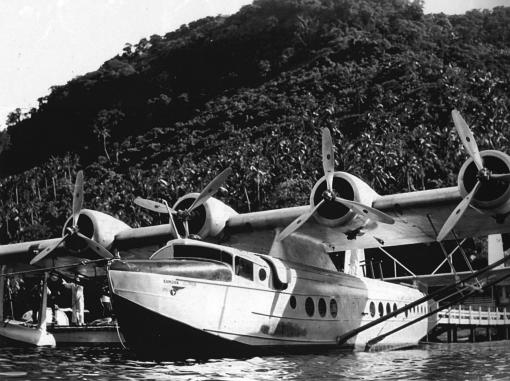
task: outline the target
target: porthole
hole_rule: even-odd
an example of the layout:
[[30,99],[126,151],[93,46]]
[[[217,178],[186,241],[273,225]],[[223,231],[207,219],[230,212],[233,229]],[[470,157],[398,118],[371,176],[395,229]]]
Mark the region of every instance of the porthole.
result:
[[374,304],[373,300],[371,303],[370,301],[370,305],[369,308],[371,317],[374,317],[376,312],[375,302]]
[[326,315],[327,308],[325,300],[322,298],[320,298],[318,304],[318,311],[320,316],[323,317]]
[[[395,302],[393,305],[393,312],[396,312],[397,310],[397,306]],[[398,316],[397,314],[396,316]]]
[[266,273],[265,269],[261,268],[259,271],[259,277],[260,281],[264,281],[266,278]]
[[391,312],[391,307],[389,303],[387,303],[386,306],[386,314],[390,314]]
[[384,314],[384,307],[382,303],[380,302],[379,301],[378,308],[379,315],[381,318]]
[[332,317],[335,318],[337,317],[338,309],[337,303],[335,299],[331,299],[330,304],[330,312]]
[[305,310],[308,316],[312,317],[314,315],[314,311],[315,307],[314,306],[314,302],[312,298],[310,297],[308,297],[305,302]]
[[296,307],[296,300],[295,296],[291,296],[290,299],[290,307],[293,309],[297,308]]
[[409,312],[409,311],[407,308],[405,311],[405,316],[407,319]]

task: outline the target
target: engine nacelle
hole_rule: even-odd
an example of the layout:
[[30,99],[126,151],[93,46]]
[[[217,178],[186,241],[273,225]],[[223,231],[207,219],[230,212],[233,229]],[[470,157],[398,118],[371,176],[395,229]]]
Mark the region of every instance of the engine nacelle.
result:
[[[78,222],[78,228],[80,233],[96,242],[106,248],[110,248],[116,236],[119,232],[131,229],[131,227],[123,222],[105,213],[87,209],[82,209],[79,215]],[[66,245],[70,250],[80,251],[85,247],[84,244],[79,242],[79,239]],[[72,226],[72,217],[70,217],[64,225],[62,234],[65,235],[67,228]]]
[[[378,195],[369,185],[357,177],[345,172],[334,172],[333,187],[335,194],[339,197],[349,200],[357,201],[366,205],[371,206],[374,200]],[[347,224],[350,221],[357,215],[349,209],[338,202],[330,201],[325,201],[319,208],[314,215],[317,222],[323,225],[333,227]],[[326,179],[323,177],[317,181],[312,190],[310,198],[310,203],[314,208],[323,198],[322,194],[327,188]]]
[[[482,210],[497,214],[503,215],[510,212],[510,183],[496,180],[489,180],[482,183],[472,200],[472,205]],[[480,152],[485,167],[493,174],[499,174],[510,173],[510,156],[500,151],[494,150],[486,150]],[[471,192],[478,180],[478,170],[472,158],[469,158],[463,165],[460,170],[458,177],[458,184],[461,195],[464,197]]]
[[[190,234],[196,234],[203,238],[208,237],[215,237],[224,229],[226,222],[231,216],[239,214],[235,210],[217,199],[210,197],[205,203],[194,210],[189,221],[189,230]],[[183,210],[189,208],[197,197],[199,196],[199,193],[190,193],[179,198],[172,208],[176,210]],[[184,234],[184,228],[182,222],[178,221],[175,222],[180,234]]]

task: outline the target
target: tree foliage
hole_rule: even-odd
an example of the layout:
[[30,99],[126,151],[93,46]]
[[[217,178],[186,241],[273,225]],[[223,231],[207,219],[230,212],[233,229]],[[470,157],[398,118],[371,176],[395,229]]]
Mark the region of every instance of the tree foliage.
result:
[[[86,168],[86,206],[116,215],[134,227],[161,221],[131,205],[135,196],[173,200],[186,192],[199,190],[225,167],[232,166],[234,175],[227,181],[228,194],[222,198],[239,211],[258,210],[306,203],[313,183],[321,175],[320,148],[320,127],[329,127],[337,144],[336,167],[363,178],[381,194],[455,185],[457,172],[466,156],[452,127],[450,111],[457,107],[471,126],[482,149],[496,148],[509,152],[510,8],[498,7],[490,11],[471,11],[462,16],[424,15],[421,2],[398,0],[258,0],[229,17],[207,17],[162,36],[154,35],[134,45],[126,45],[122,54],[104,63],[98,70],[76,78],[63,86],[57,86],[27,115],[13,114],[0,149],[1,240],[8,241],[42,238],[56,234],[71,211],[71,184],[78,168]],[[158,179],[166,179],[166,187]]]

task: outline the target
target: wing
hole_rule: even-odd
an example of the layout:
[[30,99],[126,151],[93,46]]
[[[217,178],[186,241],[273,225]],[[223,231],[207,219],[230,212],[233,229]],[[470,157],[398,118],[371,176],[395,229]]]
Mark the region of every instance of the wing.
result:
[[[344,224],[332,227],[321,224],[312,218],[301,227],[298,232],[300,239],[307,238],[312,242],[321,244],[328,251],[335,251],[370,248],[432,242],[436,240],[437,233],[461,199],[460,191],[455,187],[413,192],[376,197],[371,205],[375,208],[383,211],[395,220],[395,224],[387,224],[369,221],[363,216],[357,216]],[[269,248],[274,237],[274,229],[282,229],[300,216],[310,211],[310,205],[240,214],[233,212],[216,212],[217,208],[211,208],[211,214],[204,220],[211,221],[222,227],[216,237],[203,237],[207,239],[216,239],[226,243],[251,235],[255,238],[261,236],[255,231],[267,231],[263,238]],[[172,237],[172,228],[167,224],[132,229],[123,224],[104,246],[110,249],[127,250],[163,244]],[[510,232],[510,218],[499,222],[489,214],[485,214],[474,208],[468,208],[463,218],[459,220],[454,231],[459,238]],[[0,246],[0,260],[16,255],[39,252],[50,246],[55,245],[60,239],[51,239],[6,245]],[[101,214],[102,219],[94,219],[94,230],[99,233],[104,225],[107,231],[112,231],[112,223]],[[91,217],[99,213],[86,210],[81,212]],[[208,201],[215,207],[219,201],[212,198]],[[450,233],[449,238],[454,238]]]
[[[383,210],[395,219],[395,225],[376,224],[372,227],[361,228],[360,233],[355,239],[348,239],[347,234],[339,234],[337,229],[317,229],[321,238],[329,245],[332,251],[358,248],[362,249],[383,246],[395,246],[409,244],[432,242],[436,241],[437,234],[460,202],[461,198],[460,193],[456,187],[436,190],[413,192],[388,196],[382,196],[374,201],[373,207]],[[490,234],[505,233],[510,232],[510,219],[499,221],[490,214],[482,212],[474,208],[469,208],[456,225],[454,231],[458,238],[478,236],[486,236]],[[453,234],[449,234],[448,239],[454,239]],[[346,230],[342,226],[339,230]],[[313,228],[308,231],[313,232]]]
[[34,254],[44,250],[55,245],[62,240],[60,238],[49,239],[43,240],[9,244],[0,246],[0,260],[3,262],[13,259],[19,258],[20,255],[27,255],[30,253]]
[[[367,221],[359,215],[344,224],[333,227],[323,225],[311,219],[300,228],[299,236],[310,236],[310,240],[322,242],[326,247],[326,251],[336,251],[374,248],[384,246],[395,246],[420,243],[434,242],[440,229],[461,200],[461,196],[457,187],[450,187],[441,189],[411,192],[377,197],[373,202],[372,207],[383,211],[396,221],[393,225]],[[299,207],[244,214],[231,217],[227,222],[228,230],[232,232],[283,227],[310,209],[309,206]],[[499,220],[474,208],[469,208],[454,228],[455,234],[460,238],[510,232],[510,219]],[[449,234],[448,238],[453,240],[453,235]]]

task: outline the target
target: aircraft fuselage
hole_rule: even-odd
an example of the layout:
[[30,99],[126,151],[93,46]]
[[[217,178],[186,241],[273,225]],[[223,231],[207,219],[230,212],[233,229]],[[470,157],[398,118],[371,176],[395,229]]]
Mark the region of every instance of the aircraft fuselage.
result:
[[[340,348],[338,338],[352,330],[422,297],[422,293],[414,288],[283,261],[277,261],[268,256],[188,239],[172,241],[153,255],[150,260],[115,260],[108,271],[114,306],[123,333],[129,345],[141,353],[155,353],[163,357],[184,357],[225,355],[269,351],[308,351],[320,348]],[[341,345],[343,349],[361,349],[372,338],[406,323],[427,312],[428,307],[424,304],[405,314],[401,314],[359,334]],[[383,339],[378,345],[382,348],[412,347],[427,333],[428,323],[426,319]]]

